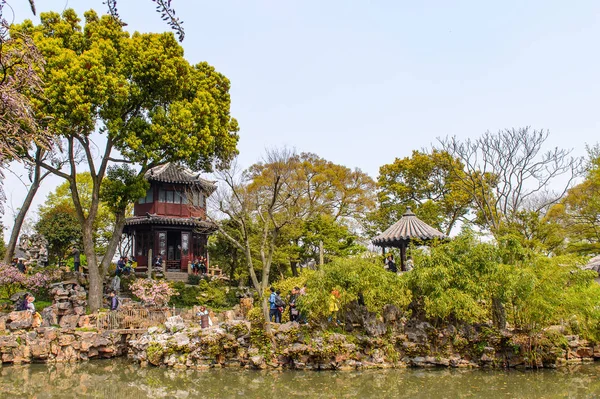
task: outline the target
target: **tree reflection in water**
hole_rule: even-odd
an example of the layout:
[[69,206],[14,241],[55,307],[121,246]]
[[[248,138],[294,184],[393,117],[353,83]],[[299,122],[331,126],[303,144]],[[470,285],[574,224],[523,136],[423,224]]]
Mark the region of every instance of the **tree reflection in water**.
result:
[[226,398],[230,397],[259,398],[277,397],[286,398],[300,397],[339,398],[463,398],[470,397],[499,398],[577,398],[600,396],[599,365],[590,364],[558,370],[529,371],[412,369],[400,370],[372,370],[360,372],[303,372],[297,371],[271,372],[225,369],[202,371],[155,368],[143,368],[123,360],[108,360],[72,365],[67,364],[47,365],[5,366],[0,369],[0,390],[2,398],[108,398],[112,399],[163,398]]

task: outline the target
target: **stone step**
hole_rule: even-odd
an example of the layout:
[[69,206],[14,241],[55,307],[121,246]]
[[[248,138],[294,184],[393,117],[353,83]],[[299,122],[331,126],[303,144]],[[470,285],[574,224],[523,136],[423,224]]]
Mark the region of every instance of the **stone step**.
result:
[[188,278],[188,273],[182,272],[166,272],[165,277],[167,280],[174,281],[178,281],[187,282]]

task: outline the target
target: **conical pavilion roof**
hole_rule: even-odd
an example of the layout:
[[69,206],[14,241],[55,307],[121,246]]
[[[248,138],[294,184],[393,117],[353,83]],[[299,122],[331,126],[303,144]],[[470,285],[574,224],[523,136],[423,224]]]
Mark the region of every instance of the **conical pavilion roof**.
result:
[[437,238],[441,239],[446,238],[446,235],[422,221],[413,213],[410,207],[407,207],[407,209],[400,220],[372,240],[372,243],[378,246],[396,246],[403,242],[413,239],[428,240]]

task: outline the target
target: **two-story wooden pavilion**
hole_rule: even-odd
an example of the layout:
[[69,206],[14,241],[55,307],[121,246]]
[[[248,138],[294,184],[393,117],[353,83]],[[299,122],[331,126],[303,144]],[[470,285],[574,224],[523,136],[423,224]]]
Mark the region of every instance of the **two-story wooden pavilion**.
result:
[[134,216],[126,220],[124,232],[133,239],[133,254],[138,264],[138,271],[147,270],[148,264],[154,260],[147,258],[150,250],[154,259],[160,253],[168,271],[176,271],[187,272],[189,263],[196,257],[207,256],[206,249],[208,236],[216,231],[216,226],[206,219],[206,199],[217,189],[214,183],[201,178],[199,173],[194,173],[187,168],[171,163],[149,169],[144,175],[151,185],[145,197],[140,199],[134,206]]

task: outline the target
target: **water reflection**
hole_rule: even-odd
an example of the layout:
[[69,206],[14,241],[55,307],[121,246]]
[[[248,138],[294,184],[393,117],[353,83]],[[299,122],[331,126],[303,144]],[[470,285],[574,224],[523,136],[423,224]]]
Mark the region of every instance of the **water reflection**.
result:
[[195,371],[152,368],[141,368],[124,360],[108,360],[76,365],[46,365],[14,366],[0,368],[0,390],[2,398],[112,398],[226,398],[230,397],[259,398],[466,398],[474,397],[493,398],[580,398],[600,396],[600,365],[584,365],[555,371],[549,370],[538,371],[430,370],[416,369],[349,372],[269,372],[226,370]]

